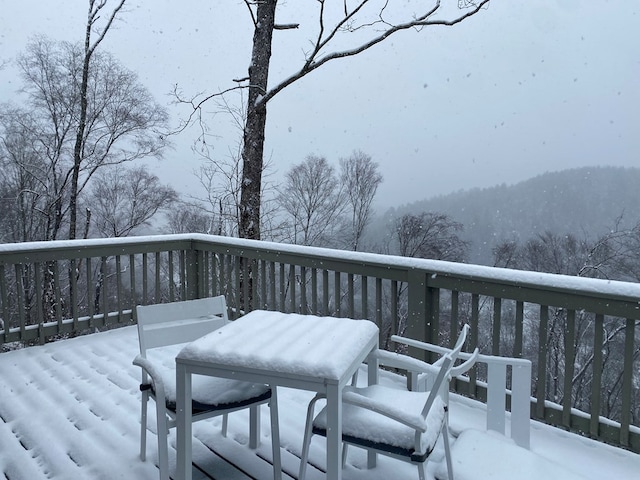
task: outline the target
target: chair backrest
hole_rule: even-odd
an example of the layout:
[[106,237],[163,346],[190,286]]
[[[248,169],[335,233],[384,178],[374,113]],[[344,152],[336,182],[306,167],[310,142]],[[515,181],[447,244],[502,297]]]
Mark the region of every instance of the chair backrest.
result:
[[144,358],[148,349],[190,342],[201,337],[206,334],[216,330],[228,322],[228,315],[225,296],[207,298],[143,306],[137,306],[136,310],[140,348],[140,353]]
[[466,339],[467,334],[470,328],[468,324],[465,324],[453,349],[442,357],[437,363],[440,368],[436,377],[430,385],[431,390],[426,402],[421,413],[425,418],[437,396],[442,396],[444,401],[447,397],[442,395],[442,390],[448,389],[448,383],[451,377],[451,373],[455,363],[459,356]]

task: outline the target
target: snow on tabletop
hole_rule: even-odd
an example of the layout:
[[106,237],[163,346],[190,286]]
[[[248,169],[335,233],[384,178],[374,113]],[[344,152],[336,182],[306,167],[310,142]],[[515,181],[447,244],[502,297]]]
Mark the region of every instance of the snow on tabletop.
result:
[[178,358],[212,362],[224,365],[238,366],[331,379],[339,379],[343,373],[353,362],[356,356],[373,338],[377,338],[378,328],[371,321],[329,317],[320,317],[265,311],[254,311],[184,347],[179,354]]

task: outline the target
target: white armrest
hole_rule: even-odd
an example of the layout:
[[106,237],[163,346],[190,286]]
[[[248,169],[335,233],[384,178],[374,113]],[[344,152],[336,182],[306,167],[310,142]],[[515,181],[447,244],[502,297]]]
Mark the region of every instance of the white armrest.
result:
[[343,402],[354,405],[378,413],[401,423],[409,427],[413,428],[422,433],[426,431],[426,426],[424,418],[419,414],[411,414],[403,410],[385,402],[381,402],[358,393],[356,389],[347,387],[343,392]]
[[401,354],[384,350],[378,350],[371,354],[377,359],[379,364],[382,365],[406,370],[411,372],[428,373],[433,373],[437,374],[439,368],[420,360]]
[[459,365],[452,368],[450,376],[453,378],[463,374],[472,368],[475,364],[479,356],[479,349],[475,348],[470,357]]
[[140,367],[150,376],[154,386],[155,394],[157,398],[166,398],[165,389],[161,373],[152,362],[138,354],[132,362],[135,365]]
[[435,353],[446,354],[452,350],[436,345],[396,335],[392,335],[390,339],[394,342],[406,345],[423,350]]

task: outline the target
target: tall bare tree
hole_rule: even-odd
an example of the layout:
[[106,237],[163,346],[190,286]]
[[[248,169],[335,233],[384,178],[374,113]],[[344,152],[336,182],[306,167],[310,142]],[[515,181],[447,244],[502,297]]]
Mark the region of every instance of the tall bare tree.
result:
[[37,122],[28,112],[18,109],[5,106],[0,108],[0,242],[23,242],[50,238],[49,233],[53,227],[52,223],[56,217],[55,212],[60,193],[55,188],[55,174],[46,160],[46,153],[35,134]]
[[[260,239],[261,198],[265,131],[267,119],[267,104],[279,93],[310,73],[335,60],[356,56],[387,40],[400,31],[418,31],[434,26],[453,26],[476,14],[488,4],[489,0],[460,0],[456,2],[436,0],[425,1],[373,0],[319,0],[313,3],[315,21],[305,24],[276,22],[276,11],[279,6],[278,15],[283,18],[300,16],[299,2],[287,2],[275,0],[254,1],[244,0],[253,22],[253,45],[248,76],[236,80],[239,85],[210,95],[201,100],[193,99],[188,101],[194,108],[194,118],[206,101],[236,88],[248,88],[245,123],[243,130],[242,171],[239,236],[246,238]],[[269,84],[270,65],[274,32],[304,27],[308,33],[307,39],[300,49],[305,53],[299,63],[290,62],[290,71],[281,79]]]
[[[56,202],[54,227],[46,240],[57,238],[64,221],[68,222],[70,239],[76,237],[78,199],[94,174],[103,167],[131,161],[149,156],[160,157],[166,142],[157,134],[157,130],[166,128],[168,116],[166,110],[153,100],[146,88],[140,84],[135,74],[121,66],[115,58],[106,52],[93,51],[91,59],[86,95],[85,125],[81,127],[81,88],[85,57],[83,47],[65,42],[55,42],[44,37],[37,37],[29,43],[25,52],[19,57],[18,62],[24,82],[25,104],[33,118],[32,138],[40,145],[54,177]],[[78,128],[83,131],[79,162],[76,153]],[[20,109],[14,108],[16,115],[21,115]]]
[[403,256],[452,261],[463,261],[468,247],[467,243],[459,237],[459,232],[464,228],[461,224],[453,220],[445,214],[424,212],[420,214],[406,214],[396,220],[393,229],[398,248],[398,253]]
[[[81,80],[79,90],[79,112],[75,135],[75,141],[73,153],[73,166],[71,180],[69,211],[70,211],[69,234],[70,239],[76,239],[77,207],[81,166],[86,156],[86,134],[89,109],[89,102],[88,98],[92,57],[98,46],[102,42],[112,25],[114,20],[125,4],[125,0],[119,0],[114,8],[108,16],[105,26],[99,30],[97,23],[103,10],[107,4],[107,0],[89,0],[87,20],[85,32]],[[95,28],[97,37],[93,42],[91,37]]]
[[340,222],[340,216],[344,208],[344,195],[338,182],[333,168],[324,157],[310,155],[301,163],[293,166],[286,175],[286,179],[279,192],[278,200],[281,207],[289,216],[291,220],[291,241],[297,244],[323,246],[328,244]]
[[350,157],[340,160],[341,172],[341,180],[350,216],[348,247],[357,252],[364,230],[371,220],[372,210],[372,203],[378,188],[383,179],[382,175],[378,171],[378,164],[368,155],[360,151],[354,151]]
[[178,195],[174,189],[161,183],[157,176],[149,172],[148,168],[144,166],[127,168],[112,168],[103,170],[97,174],[96,179],[87,202],[95,219],[95,225],[101,236],[106,237],[122,237],[127,236],[141,227],[149,224],[150,220],[161,210],[165,210],[169,208],[177,201]]

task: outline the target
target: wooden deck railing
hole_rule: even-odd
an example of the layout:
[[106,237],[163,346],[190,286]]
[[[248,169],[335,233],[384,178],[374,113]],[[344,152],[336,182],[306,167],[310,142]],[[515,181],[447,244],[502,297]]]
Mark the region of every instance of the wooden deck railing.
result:
[[[472,324],[471,348],[480,347],[482,353],[530,359],[533,365],[531,417],[640,452],[640,341],[638,337],[640,314],[640,285],[391,256],[313,248],[194,234],[0,245],[0,347],[6,349],[134,322],[134,305],[225,294],[233,317],[256,308],[370,319],[380,325],[382,346],[387,346],[389,336],[397,333],[431,343],[450,345],[463,321]],[[484,400],[486,372],[478,367],[466,381],[453,383],[459,392]]]

